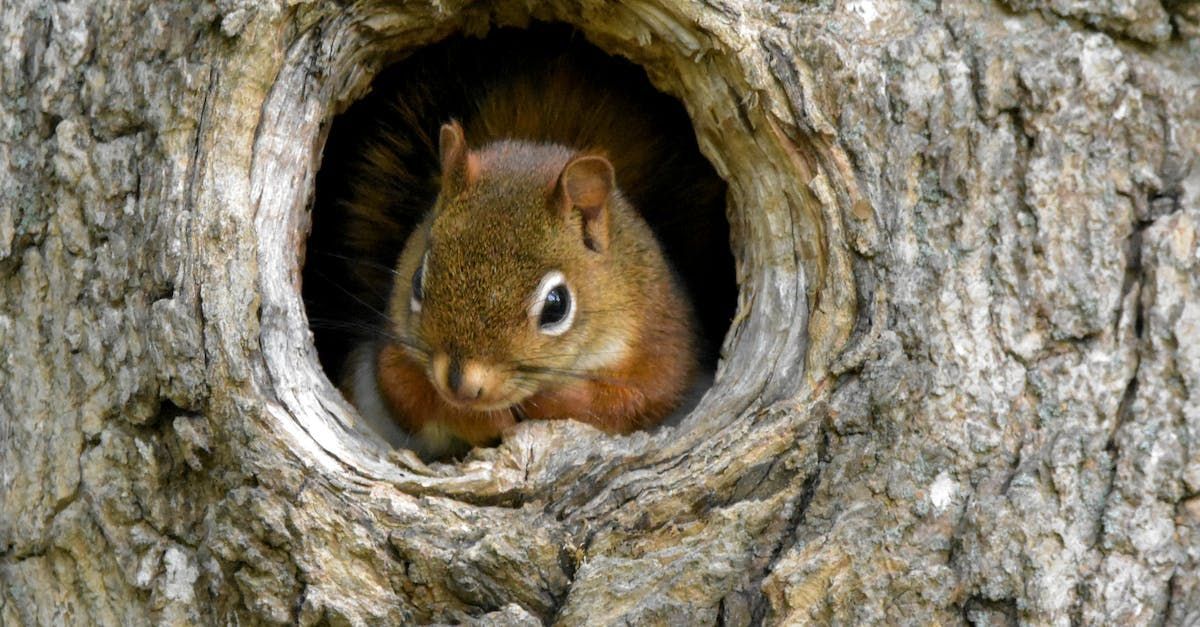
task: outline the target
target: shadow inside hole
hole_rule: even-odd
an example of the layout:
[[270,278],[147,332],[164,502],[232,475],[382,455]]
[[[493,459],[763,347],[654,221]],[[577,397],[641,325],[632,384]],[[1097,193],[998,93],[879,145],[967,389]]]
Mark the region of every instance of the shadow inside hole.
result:
[[[372,84],[372,92],[333,121],[317,177],[311,229],[303,272],[303,295],[322,367],[335,384],[343,383],[346,360],[357,344],[386,335],[384,313],[395,276],[391,272],[410,232],[437,198],[439,170],[437,144],[439,126],[452,119],[464,121],[471,144],[470,120],[478,113],[481,93],[521,76],[535,80],[551,63],[566,63],[624,110],[630,111],[628,132],[639,136],[636,174],[618,172],[617,186],[648,221],[695,306],[703,344],[701,352],[706,382],[711,382],[720,347],[736,308],[737,287],[725,210],[725,184],[699,152],[689,118],[681,103],[653,88],[641,67],[601,52],[568,27],[537,25],[527,29],[497,29],[482,40],[458,36],[419,50],[382,72]],[[352,184],[357,179],[370,181],[369,192],[386,198],[387,211],[373,217],[369,229],[348,227],[344,204],[365,187]],[[378,146],[400,165],[405,175],[376,179]],[[539,137],[537,130],[514,129],[514,138],[550,141],[554,136]],[[563,116],[588,116],[588,110],[562,112]]]

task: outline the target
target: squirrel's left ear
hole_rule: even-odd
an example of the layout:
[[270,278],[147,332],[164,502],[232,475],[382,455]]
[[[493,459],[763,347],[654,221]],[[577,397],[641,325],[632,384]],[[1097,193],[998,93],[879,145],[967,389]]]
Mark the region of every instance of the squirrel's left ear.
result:
[[598,156],[583,156],[574,159],[565,166],[559,177],[552,202],[563,217],[569,217],[571,212],[577,212],[581,218],[584,244],[595,252],[603,252],[608,247],[608,205],[610,196],[615,186],[615,175],[613,167],[606,158]]

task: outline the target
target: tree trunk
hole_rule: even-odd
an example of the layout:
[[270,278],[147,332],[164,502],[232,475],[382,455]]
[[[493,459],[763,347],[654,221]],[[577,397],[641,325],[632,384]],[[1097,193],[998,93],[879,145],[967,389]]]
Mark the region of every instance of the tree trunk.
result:
[[[670,0],[531,2],[178,2],[0,2],[0,492],[0,624],[278,623],[685,624],[825,623],[972,624],[1194,624],[1200,620],[1200,12],[1187,0],[773,3]],[[742,294],[713,390],[680,426],[612,438],[575,422],[529,423],[460,464],[425,466],[409,453],[385,451],[320,372],[298,290],[314,175],[328,125],[390,60],[455,32],[536,20],[571,22],[599,47],[643,65],[657,86],[686,103],[703,151],[730,185],[729,214]]]

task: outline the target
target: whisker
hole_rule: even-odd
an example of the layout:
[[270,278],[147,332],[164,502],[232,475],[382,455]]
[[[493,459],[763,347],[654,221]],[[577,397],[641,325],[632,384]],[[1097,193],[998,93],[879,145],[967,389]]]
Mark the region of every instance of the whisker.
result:
[[532,375],[547,375],[572,379],[605,383],[614,384],[618,383],[618,380],[610,377],[601,377],[589,372],[566,369],[534,366],[517,366],[516,371],[523,374]]
[[323,279],[358,303],[370,312],[378,316],[381,320],[390,321],[388,314],[378,309],[361,298],[355,293],[329,277],[322,273],[318,272],[317,276]]
[[523,359],[512,359],[507,363],[518,365],[522,365],[563,358],[575,358],[580,359],[614,353],[614,351],[597,351],[588,353],[539,353]]
[[508,364],[519,365],[535,364],[547,360],[570,357],[575,357],[580,354],[575,353],[561,353],[557,354],[538,354],[528,358],[522,359],[512,359],[508,360]]
[[359,336],[380,339],[390,339],[395,336],[382,326],[350,320],[325,319],[320,318],[309,318],[310,328],[326,330],[347,331],[357,331]]
[[337,259],[346,262],[351,265],[352,270],[361,266],[365,266],[386,272],[398,278],[402,278],[402,276],[394,266],[387,265],[362,257],[357,257],[346,255],[324,250],[315,250],[311,252],[317,255]]
[[535,380],[524,380],[514,385],[514,388],[519,391],[532,394],[540,391],[540,387]]
[[310,322],[310,327],[321,329],[351,331],[361,331],[360,337],[364,337],[383,340],[402,346],[410,348],[425,354],[429,352],[428,348],[418,339],[399,335],[386,328],[356,321],[314,318]]

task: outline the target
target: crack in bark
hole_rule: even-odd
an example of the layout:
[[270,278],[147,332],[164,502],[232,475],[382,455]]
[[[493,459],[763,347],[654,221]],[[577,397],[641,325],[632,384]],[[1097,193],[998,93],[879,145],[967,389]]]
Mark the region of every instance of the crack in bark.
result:
[[979,622],[972,620],[971,614],[983,611],[993,614],[1000,614],[1005,621],[1005,625],[1015,626],[1020,624],[1020,615],[1018,605],[1015,599],[1008,597],[997,599],[992,599],[979,595],[972,595],[963,603],[962,612],[963,623],[975,625],[991,625],[990,619],[984,619]]
[[[1132,25],[1122,25],[1118,16],[1094,12],[1075,15],[1058,10],[1052,1],[1049,6],[1044,6],[1034,0],[996,0],[996,4],[1005,12],[1014,15],[1021,15],[1035,13],[1045,20],[1055,19],[1070,26],[1075,31],[1100,34],[1140,49],[1150,49],[1179,39],[1179,31],[1169,17],[1171,13],[1163,8],[1168,17],[1167,24],[1170,31],[1164,40],[1158,41],[1133,34],[1127,30]],[[1019,3],[1024,6],[1014,6]]]
[[1179,566],[1177,565],[1176,569],[1168,580],[1166,586],[1168,593],[1166,603],[1162,617],[1164,623],[1171,620],[1175,597],[1175,584],[1178,573]]
[[829,430],[824,419],[817,435],[818,444],[815,453],[816,463],[812,471],[802,484],[799,494],[788,516],[788,521],[778,541],[772,549],[760,573],[751,578],[751,585],[746,590],[760,592],[750,600],[751,624],[764,624],[769,608],[768,600],[761,592],[763,583],[783,556],[797,544],[799,531],[806,521],[807,512],[819,487],[823,469],[829,450]]
[[197,125],[195,137],[192,143],[192,159],[188,165],[187,182],[185,198],[189,199],[193,211],[196,197],[195,191],[198,178],[201,177],[204,140],[209,125],[210,111],[210,105],[216,94],[220,80],[220,72],[210,65],[207,80],[209,85],[202,100],[200,112],[197,119]]

